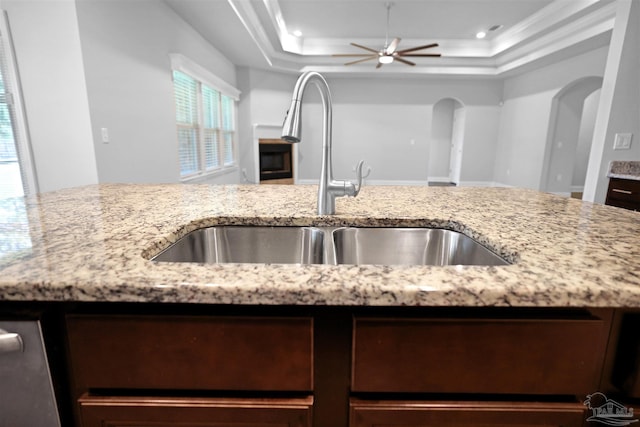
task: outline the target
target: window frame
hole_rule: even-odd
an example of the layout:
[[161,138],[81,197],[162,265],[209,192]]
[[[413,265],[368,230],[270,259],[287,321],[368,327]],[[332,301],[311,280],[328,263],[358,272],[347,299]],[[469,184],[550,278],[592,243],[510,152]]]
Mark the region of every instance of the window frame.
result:
[[3,70],[5,91],[2,95],[2,102],[7,104],[11,119],[13,135],[18,159],[24,196],[39,194],[39,186],[29,130],[25,110],[20,80],[8,16],[6,11],[0,9],[0,42],[4,58]]
[[[172,83],[174,79],[174,71],[182,73],[196,81],[197,124],[196,128],[197,142],[197,167],[195,172],[183,175],[179,166],[179,178],[181,182],[186,182],[223,174],[238,170],[238,104],[240,91],[181,54],[170,54],[172,69]],[[217,116],[218,128],[205,128],[203,85],[218,93],[218,103]],[[220,163],[216,166],[207,167],[205,135],[212,129],[217,136],[217,157]],[[225,130],[223,120],[223,96],[228,98],[233,102],[230,112],[231,116],[232,130]],[[232,162],[226,163],[225,138],[228,133],[232,135],[232,143],[231,147]],[[180,129],[188,128],[176,120],[176,138]]]

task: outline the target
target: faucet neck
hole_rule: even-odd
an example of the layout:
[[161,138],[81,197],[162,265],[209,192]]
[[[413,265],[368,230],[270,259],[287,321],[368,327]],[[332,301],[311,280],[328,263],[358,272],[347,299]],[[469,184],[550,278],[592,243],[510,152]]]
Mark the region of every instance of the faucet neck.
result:
[[323,128],[322,157],[321,172],[319,181],[318,202],[318,214],[323,215],[331,214],[335,213],[335,194],[330,189],[333,178],[332,155],[332,100],[330,90],[328,84],[322,75],[313,71],[302,73],[295,86],[293,94],[292,105],[297,102],[301,105],[304,92],[309,83],[314,83],[320,93],[323,110]]
[[302,74],[298,79],[294,88],[292,101],[283,124],[282,138],[291,142],[299,142],[301,138],[301,105],[304,92],[308,84],[312,81],[320,91],[323,109],[323,135],[321,175],[319,181],[317,211],[319,215],[330,215],[335,213],[335,197],[350,196],[354,197],[359,193],[362,180],[362,162],[358,165],[357,170],[359,181],[357,185],[347,181],[337,181],[333,180],[332,156],[332,100],[328,84],[322,75],[316,72],[310,71]]

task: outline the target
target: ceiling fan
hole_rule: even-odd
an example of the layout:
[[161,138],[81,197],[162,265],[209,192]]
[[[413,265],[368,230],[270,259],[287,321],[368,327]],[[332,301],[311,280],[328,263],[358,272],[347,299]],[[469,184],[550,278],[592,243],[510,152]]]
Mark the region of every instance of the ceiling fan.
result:
[[417,64],[404,58],[407,57],[440,57],[442,54],[434,53],[412,53],[414,52],[435,47],[438,47],[437,43],[430,44],[401,50],[397,50],[398,45],[402,39],[396,37],[390,43],[388,38],[389,28],[390,10],[393,3],[388,2],[385,5],[387,9],[387,22],[385,42],[383,49],[377,50],[355,43],[351,43],[351,45],[370,52],[367,54],[335,54],[332,56],[341,57],[360,57],[362,58],[344,64],[351,65],[375,59],[377,59],[377,63],[376,68],[380,68],[383,64],[389,64],[396,61],[412,66]]

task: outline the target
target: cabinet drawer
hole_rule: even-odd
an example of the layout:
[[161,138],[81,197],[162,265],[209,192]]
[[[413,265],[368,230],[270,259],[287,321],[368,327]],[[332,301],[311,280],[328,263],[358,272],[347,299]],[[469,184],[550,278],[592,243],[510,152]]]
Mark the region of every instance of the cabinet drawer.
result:
[[364,401],[352,400],[350,407],[350,427],[370,427],[383,425],[389,427],[426,427],[430,426],[445,427],[511,426],[524,427],[544,426],[581,427],[585,425],[586,414],[584,405],[580,403],[539,403],[517,402],[439,402],[417,401]]
[[611,177],[609,185],[605,204],[635,210],[640,209],[640,181],[612,178]]
[[453,319],[449,320],[427,319],[377,319],[355,318],[354,323],[352,368],[352,390],[358,392],[490,393],[549,394],[587,394],[597,389],[606,341],[604,322],[593,317],[582,320],[496,319]]
[[313,353],[313,327],[311,318],[192,317],[155,316],[68,316],[67,321],[71,369],[77,389],[107,388],[217,390],[240,390],[309,391],[313,389],[312,357]]
[[235,399],[213,398],[165,398],[143,397],[90,397],[84,396],[79,399],[81,422],[82,427],[99,427],[108,426],[112,427],[147,426],[178,426],[193,427],[197,426],[258,427],[311,427],[313,397],[290,399]]

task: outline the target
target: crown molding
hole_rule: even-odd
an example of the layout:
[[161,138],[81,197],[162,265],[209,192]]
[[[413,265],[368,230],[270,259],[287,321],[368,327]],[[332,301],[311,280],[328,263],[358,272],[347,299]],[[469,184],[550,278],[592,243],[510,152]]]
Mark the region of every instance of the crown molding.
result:
[[[332,57],[336,53],[363,53],[363,51],[350,45],[351,42],[373,47],[380,45],[380,39],[367,39],[313,38],[297,37],[290,34],[278,0],[262,0],[268,18],[266,23],[261,21],[255,8],[261,7],[259,2],[249,2],[242,0],[227,0],[271,68],[287,72],[299,72],[311,69],[329,74],[360,75],[368,74],[375,75],[451,75],[498,76],[532,64],[559,52],[570,55],[572,46],[582,46],[589,41],[605,35],[612,30],[615,20],[615,0],[557,0],[490,40],[438,40],[439,47],[432,50],[443,55],[439,58],[421,58],[415,67],[388,66],[376,70],[369,62],[344,67],[345,57]],[[404,39],[401,45],[410,47],[425,44],[424,40]],[[272,44],[274,39],[279,40],[279,45]],[[270,39],[269,34],[277,36]]]

